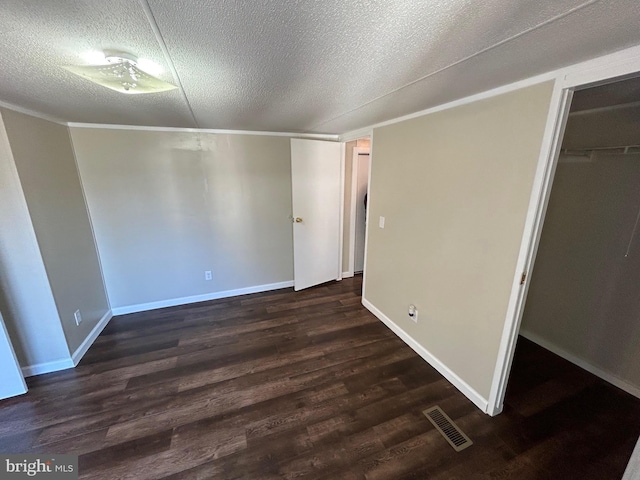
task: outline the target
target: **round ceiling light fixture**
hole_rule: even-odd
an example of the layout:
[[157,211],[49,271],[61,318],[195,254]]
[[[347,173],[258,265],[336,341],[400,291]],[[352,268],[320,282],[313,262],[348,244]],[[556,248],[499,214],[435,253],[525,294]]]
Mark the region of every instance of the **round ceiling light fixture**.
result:
[[137,56],[124,52],[105,52],[105,58],[106,64],[94,65],[64,66],[66,70],[100,85],[125,94],[137,94],[154,93],[171,90],[177,88],[175,85],[164,81],[142,70],[137,64]]

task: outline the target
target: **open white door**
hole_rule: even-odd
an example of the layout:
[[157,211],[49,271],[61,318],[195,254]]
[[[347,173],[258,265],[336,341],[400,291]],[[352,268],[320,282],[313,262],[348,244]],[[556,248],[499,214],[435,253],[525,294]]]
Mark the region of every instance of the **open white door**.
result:
[[0,365],[3,365],[0,369],[0,399],[12,397],[27,392],[27,387],[11,343],[1,315],[0,313]]
[[342,143],[314,140],[292,139],[291,144],[294,259],[294,290],[299,290],[340,278],[341,269],[342,221]]
[[640,480],[640,438],[639,438],[628,464],[623,477],[622,480]]

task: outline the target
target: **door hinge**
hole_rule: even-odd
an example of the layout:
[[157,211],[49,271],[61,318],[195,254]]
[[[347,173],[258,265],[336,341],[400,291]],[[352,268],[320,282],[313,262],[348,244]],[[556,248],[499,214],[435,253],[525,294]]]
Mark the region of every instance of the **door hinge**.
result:
[[524,271],[521,276],[520,285],[523,285],[525,282],[527,275],[526,271],[525,273]]

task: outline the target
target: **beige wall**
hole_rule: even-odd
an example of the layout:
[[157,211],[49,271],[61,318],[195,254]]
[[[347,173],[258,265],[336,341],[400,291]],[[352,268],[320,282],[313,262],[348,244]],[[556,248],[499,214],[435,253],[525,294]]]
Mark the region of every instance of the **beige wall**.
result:
[[[615,155],[599,153],[590,161],[585,157],[561,157],[557,169],[524,313],[522,329],[526,336],[532,334],[558,349],[640,390],[640,251],[640,232],[632,234],[640,206],[640,154]],[[630,243],[629,255],[625,256]]]
[[[9,110],[2,111],[9,140],[29,211],[57,308],[70,351],[74,352],[109,309],[91,226],[77,170],[73,151],[67,127]],[[75,323],[74,312],[79,309],[83,320],[79,326]]]
[[[94,227],[110,301],[113,308],[146,304],[289,281],[293,280],[293,257],[291,211],[290,138],[280,137],[72,128],[71,133]],[[205,270],[213,271],[213,280],[206,281],[204,275]]]
[[28,209],[3,122],[6,111],[1,111],[0,120],[0,309],[18,359],[22,367],[69,361],[71,356],[63,332]]
[[[374,130],[367,261],[365,269],[365,298],[485,399],[489,396],[501,338],[535,172],[550,103],[553,84],[549,82]],[[407,315],[408,304],[415,304],[419,312],[419,322],[415,325]],[[380,215],[386,218],[385,229],[377,228]]]

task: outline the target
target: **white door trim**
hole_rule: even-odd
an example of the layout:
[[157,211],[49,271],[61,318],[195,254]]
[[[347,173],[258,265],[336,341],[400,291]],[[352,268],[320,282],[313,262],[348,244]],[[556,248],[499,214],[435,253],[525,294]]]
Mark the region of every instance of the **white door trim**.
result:
[[[502,410],[507,385],[531,276],[541,234],[560,148],[569,111],[571,97],[575,88],[606,82],[612,79],[640,72],[640,49],[634,48],[582,63],[558,72],[555,80],[551,103],[534,181],[510,297],[487,408],[487,413],[492,416],[499,414]],[[522,274],[526,274],[526,281],[521,285]]]
[[353,276],[355,273],[355,246],[357,198],[358,176],[358,155],[363,154],[370,154],[370,148],[358,147],[353,147],[352,160],[352,173],[350,208],[350,218],[349,231],[350,235],[349,250],[349,263],[348,276]]
[[346,142],[341,142],[341,147],[340,184],[340,201],[339,224],[339,244],[338,249],[339,253],[338,260],[338,275],[336,280],[340,282],[343,278],[343,273],[342,268],[344,251],[343,247],[344,231],[344,217],[345,203],[344,199],[345,193],[345,178],[346,146]]
[[[488,413],[493,416],[501,412],[523,312],[532,268],[541,232],[562,138],[570,104],[571,91],[562,88],[559,82],[555,82],[545,131],[529,204],[519,256],[517,262],[500,345],[488,403]],[[526,277],[524,284],[521,284],[523,273]]]
[[371,128],[364,136],[369,136],[369,164],[367,188],[367,208],[365,214],[366,229],[365,230],[364,260],[364,265],[362,283],[362,298],[364,304],[366,281],[366,271],[368,247],[369,229],[371,224],[370,220],[371,202],[372,201],[371,194],[371,186],[373,165],[374,153],[374,132]]

